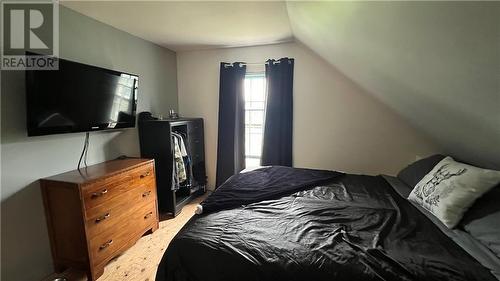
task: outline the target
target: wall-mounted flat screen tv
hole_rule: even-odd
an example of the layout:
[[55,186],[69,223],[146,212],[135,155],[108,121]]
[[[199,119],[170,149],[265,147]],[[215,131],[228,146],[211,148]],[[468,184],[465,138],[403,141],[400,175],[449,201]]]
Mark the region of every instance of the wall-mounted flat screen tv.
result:
[[32,70],[26,71],[27,130],[29,136],[93,131],[135,127],[136,113],[138,86],[138,76],[131,74],[70,61],[59,59],[59,70]]

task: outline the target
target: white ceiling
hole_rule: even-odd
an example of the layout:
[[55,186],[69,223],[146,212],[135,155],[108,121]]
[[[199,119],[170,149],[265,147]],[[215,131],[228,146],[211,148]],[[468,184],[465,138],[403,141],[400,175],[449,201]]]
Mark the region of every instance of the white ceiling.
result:
[[244,46],[268,44],[293,41],[293,37],[287,13],[285,2],[198,2],[144,1],[65,1],[60,3],[78,12],[144,39],[176,51],[195,49]]
[[500,33],[500,2],[421,2],[417,1],[383,2],[335,1],[239,2],[64,2],[65,6],[122,30],[177,51],[183,50],[268,44],[296,40],[301,42],[319,55],[361,87],[392,108],[412,124],[427,134],[443,147],[444,152],[474,164],[500,169]]

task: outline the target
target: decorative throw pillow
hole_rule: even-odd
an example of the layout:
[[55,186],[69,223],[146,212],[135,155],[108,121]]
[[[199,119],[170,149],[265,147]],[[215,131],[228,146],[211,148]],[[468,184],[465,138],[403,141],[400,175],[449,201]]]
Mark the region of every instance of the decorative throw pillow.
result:
[[442,160],[426,175],[422,179],[415,187],[407,198],[426,209],[443,222],[447,227],[452,228],[456,226],[467,210],[476,200],[500,182],[500,171],[483,169],[469,165],[454,161],[452,157],[447,157]]

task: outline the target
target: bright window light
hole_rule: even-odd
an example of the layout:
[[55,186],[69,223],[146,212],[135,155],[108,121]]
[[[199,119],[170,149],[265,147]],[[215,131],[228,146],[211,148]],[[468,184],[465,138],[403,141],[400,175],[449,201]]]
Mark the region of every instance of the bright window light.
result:
[[259,166],[261,157],[264,121],[265,105],[266,80],[264,73],[250,73],[245,76],[244,90],[245,98],[245,140],[246,168],[253,168]]

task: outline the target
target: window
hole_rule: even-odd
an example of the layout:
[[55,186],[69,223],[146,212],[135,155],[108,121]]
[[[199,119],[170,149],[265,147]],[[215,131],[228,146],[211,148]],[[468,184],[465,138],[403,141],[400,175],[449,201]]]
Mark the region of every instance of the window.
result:
[[264,73],[248,73],[245,77],[244,87],[245,99],[245,143],[246,167],[249,168],[260,166],[260,161],[262,149],[263,130],[264,120],[265,103],[266,81]]

